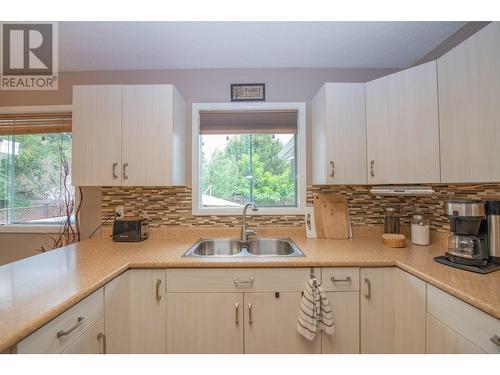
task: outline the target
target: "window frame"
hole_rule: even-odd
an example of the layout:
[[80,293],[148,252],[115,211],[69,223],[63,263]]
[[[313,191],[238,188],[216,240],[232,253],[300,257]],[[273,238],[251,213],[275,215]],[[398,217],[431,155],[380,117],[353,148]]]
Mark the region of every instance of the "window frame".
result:
[[297,207],[262,207],[255,213],[248,211],[249,215],[301,215],[305,214],[306,201],[306,151],[306,102],[275,102],[257,103],[254,102],[250,103],[192,103],[192,168],[192,213],[199,216],[208,215],[233,216],[242,214],[242,208],[202,208],[200,200],[201,195],[200,184],[200,153],[201,143],[199,134],[200,124],[199,110],[297,110],[296,157],[297,168],[296,175]]
[[[59,224],[48,224],[44,223],[38,224],[31,224],[14,223],[10,224],[0,224],[0,233],[44,233],[51,234],[58,233],[61,227]],[[64,112],[72,112],[72,105],[44,105],[42,106],[12,106],[0,107],[0,114],[16,114],[41,113]],[[77,201],[79,198],[77,194]]]

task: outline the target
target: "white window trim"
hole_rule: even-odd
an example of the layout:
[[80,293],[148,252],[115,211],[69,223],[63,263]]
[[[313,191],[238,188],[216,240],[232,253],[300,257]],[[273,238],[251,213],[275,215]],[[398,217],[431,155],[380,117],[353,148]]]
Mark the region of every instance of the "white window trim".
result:
[[[36,234],[40,233],[55,234],[59,233],[61,225],[47,224],[6,224],[4,225],[0,225],[0,233],[31,233]],[[0,114],[6,114],[10,113],[14,114],[29,113],[40,113],[63,112],[67,112],[72,111],[72,105],[44,105],[42,106],[12,106],[0,107]]]
[[273,110],[294,109],[298,111],[297,126],[297,207],[278,207],[274,208],[264,207],[259,209],[259,211],[254,213],[249,210],[247,214],[254,215],[298,215],[305,214],[306,200],[306,104],[303,102],[274,102],[269,103],[192,103],[192,211],[193,215],[241,215],[243,209],[239,208],[200,208],[199,156],[200,146],[199,134],[200,124],[200,118],[199,114],[200,110]]

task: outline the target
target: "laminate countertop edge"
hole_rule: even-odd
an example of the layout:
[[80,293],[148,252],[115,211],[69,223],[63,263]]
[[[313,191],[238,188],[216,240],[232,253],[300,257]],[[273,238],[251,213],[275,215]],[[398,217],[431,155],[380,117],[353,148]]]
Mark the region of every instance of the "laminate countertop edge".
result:
[[[397,267],[432,285],[449,293],[457,298],[500,320],[500,308],[497,296],[483,295],[476,299],[475,287],[483,280],[488,280],[489,286],[488,293],[494,293],[495,284],[500,287],[500,270],[496,276],[472,274],[468,272],[445,267],[432,261],[433,256],[437,255],[440,249],[430,246],[426,248],[409,246],[404,250],[391,249],[380,245],[378,238],[365,238],[357,240],[322,240],[294,239],[307,256],[303,258],[243,260],[179,258],[187,248],[186,244],[193,242],[194,237],[190,239],[184,239],[180,245],[172,245],[176,250],[167,250],[169,243],[153,242],[144,242],[141,246],[149,248],[143,252],[134,250],[133,245],[118,245],[105,239],[86,241],[59,249],[54,257],[73,256],[79,279],[84,277],[79,273],[85,274],[86,270],[82,268],[100,264],[97,253],[101,252],[106,259],[114,257],[125,258],[121,261],[112,260],[113,265],[101,265],[105,270],[100,278],[87,284],[79,280],[85,285],[75,293],[67,296],[64,300],[36,314],[33,307],[25,322],[18,322],[13,326],[0,323],[0,328],[5,332],[0,332],[0,352],[8,349],[100,288],[117,276],[129,269],[167,268],[259,268],[336,267]],[[15,321],[7,308],[3,313],[8,319]],[[0,300],[0,316],[6,303]],[[22,306],[16,306],[14,310],[22,311]],[[459,285],[452,280],[460,280]],[[35,264],[37,258],[30,261]],[[101,251],[90,251],[96,248]],[[145,260],[138,259],[143,255]],[[125,260],[127,257],[136,259]],[[330,254],[328,248],[333,248]],[[425,272],[428,267],[431,272]],[[451,272],[452,278],[448,277]]]

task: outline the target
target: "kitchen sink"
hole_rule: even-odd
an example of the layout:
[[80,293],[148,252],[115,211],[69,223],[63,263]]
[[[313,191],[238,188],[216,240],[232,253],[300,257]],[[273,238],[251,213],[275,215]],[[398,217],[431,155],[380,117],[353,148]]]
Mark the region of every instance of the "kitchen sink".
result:
[[251,239],[245,242],[238,239],[224,238],[218,239],[199,239],[182,257],[228,257],[239,258],[246,257],[250,258],[265,257],[301,257],[305,256],[293,241],[289,238],[259,238]]

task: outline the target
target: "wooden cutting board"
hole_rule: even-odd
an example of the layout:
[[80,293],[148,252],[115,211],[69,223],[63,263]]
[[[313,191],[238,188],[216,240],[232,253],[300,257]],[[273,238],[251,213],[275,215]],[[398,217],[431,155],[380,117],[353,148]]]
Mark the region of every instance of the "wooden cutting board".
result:
[[341,194],[325,194],[319,193],[313,195],[314,203],[314,210],[317,238],[342,239],[347,239],[350,235],[350,223],[348,207],[346,198]]

